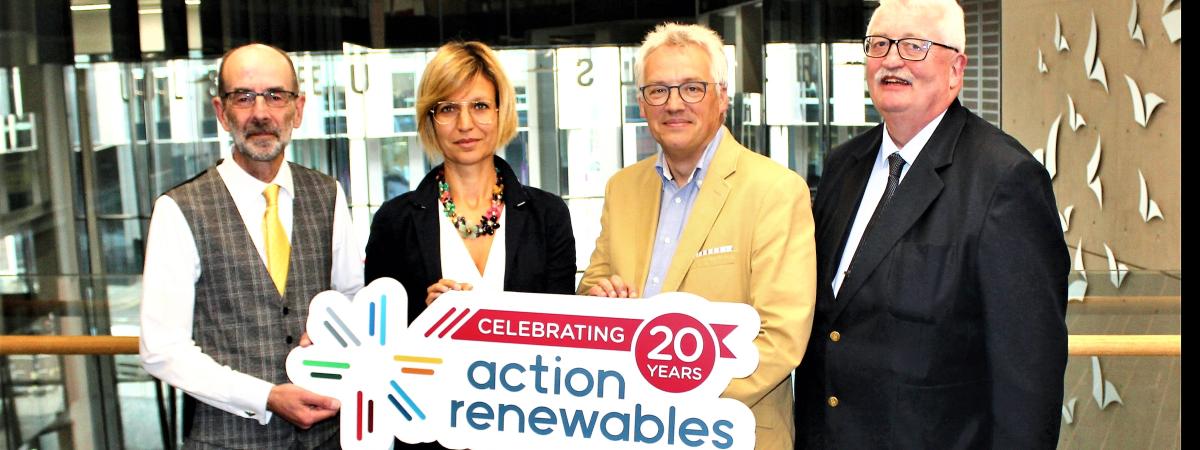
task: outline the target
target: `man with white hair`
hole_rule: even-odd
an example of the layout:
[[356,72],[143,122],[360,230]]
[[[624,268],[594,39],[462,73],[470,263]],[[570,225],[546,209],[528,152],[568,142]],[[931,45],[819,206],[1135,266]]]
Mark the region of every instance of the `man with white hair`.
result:
[[719,36],[704,26],[667,23],[648,34],[640,50],[636,65],[640,111],[662,152],[615,173],[607,185],[602,218],[602,230],[578,292],[611,297],[651,297],[661,292],[679,291],[693,293],[714,301],[741,302],[755,307],[761,318],[761,329],[754,343],[759,351],[760,365],[750,377],[733,380],[722,395],[745,402],[756,416],[756,449],[790,449],[793,444],[792,406],[790,374],[801,359],[809,334],[815,290],[813,226],[807,185],[799,175],[741,146],[722,125],[728,105],[725,60]]
[[883,0],[871,19],[864,42],[869,93],[884,123],[831,151],[815,201],[818,272],[817,310],[806,357],[797,372],[797,448],[1053,448],[1057,445],[1067,345],[1065,321],[1068,258],[1048,172],[1014,139],[969,111],[957,102],[966,61],[963,10],[952,0]]

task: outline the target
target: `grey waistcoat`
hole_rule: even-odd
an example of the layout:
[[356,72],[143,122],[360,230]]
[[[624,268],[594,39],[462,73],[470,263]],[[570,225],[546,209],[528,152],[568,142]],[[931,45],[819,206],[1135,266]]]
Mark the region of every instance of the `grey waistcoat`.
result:
[[[291,163],[294,190],[292,235],[285,296],[280,296],[248,233],[231,196],[215,167],[166,193],[177,203],[189,225],[197,247],[202,270],[195,287],[193,338],[202,351],[220,364],[275,384],[289,382],[285,372],[285,359],[304,331],[310,299],[318,293],[330,289],[332,237],[336,192],[335,179]],[[243,448],[248,449],[313,448],[331,439],[337,443],[337,418],[325,421],[307,430],[300,430],[279,416],[274,416],[265,427],[255,420],[239,417],[197,401],[196,407],[186,445],[195,448]]]

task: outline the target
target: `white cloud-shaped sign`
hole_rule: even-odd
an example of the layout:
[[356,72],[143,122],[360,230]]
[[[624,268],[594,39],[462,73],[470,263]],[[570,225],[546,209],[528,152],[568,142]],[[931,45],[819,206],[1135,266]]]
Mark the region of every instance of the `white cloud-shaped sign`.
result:
[[731,379],[750,375],[759,364],[754,341],[760,321],[754,308],[740,303],[710,302],[692,294],[672,293],[636,300],[519,293],[452,292],[442,296],[407,327],[407,297],[401,284],[391,279],[379,279],[360,291],[352,302],[333,290],[313,298],[307,328],[314,345],[293,350],[287,360],[287,371],[293,383],[341,401],[341,443],[344,449],[387,449],[395,437],[410,443],[438,441],[449,448],[607,449],[618,448],[669,448],[752,449],[755,425],[751,411],[739,401],[719,397]]

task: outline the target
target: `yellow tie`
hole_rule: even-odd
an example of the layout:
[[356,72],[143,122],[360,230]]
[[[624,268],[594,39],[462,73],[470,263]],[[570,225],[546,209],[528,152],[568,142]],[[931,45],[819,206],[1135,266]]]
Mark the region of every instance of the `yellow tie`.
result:
[[290,245],[288,238],[279,217],[278,196],[280,186],[276,184],[269,184],[263,193],[268,204],[264,215],[263,226],[263,233],[267,259],[267,267],[277,289],[281,295],[285,294],[287,276],[289,263]]

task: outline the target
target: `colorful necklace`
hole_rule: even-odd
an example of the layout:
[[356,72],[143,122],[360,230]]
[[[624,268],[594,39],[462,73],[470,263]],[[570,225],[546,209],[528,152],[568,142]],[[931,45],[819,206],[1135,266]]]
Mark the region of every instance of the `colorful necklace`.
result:
[[485,235],[494,235],[495,231],[500,228],[499,217],[503,207],[503,181],[498,169],[496,169],[496,183],[493,188],[491,206],[481,218],[478,225],[468,225],[466,219],[458,216],[456,212],[456,206],[451,196],[448,183],[445,182],[444,168],[438,171],[436,176],[439,192],[439,199],[443,207],[444,213],[454,226],[463,239],[473,239]]

